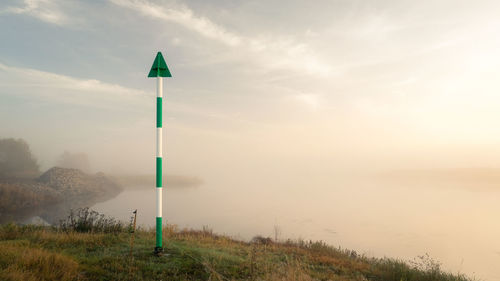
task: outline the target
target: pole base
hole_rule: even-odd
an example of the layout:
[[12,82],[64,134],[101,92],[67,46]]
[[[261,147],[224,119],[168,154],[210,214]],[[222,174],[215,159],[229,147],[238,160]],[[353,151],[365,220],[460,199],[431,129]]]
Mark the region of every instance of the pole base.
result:
[[154,250],[154,255],[158,256],[162,256],[164,252],[162,247],[155,247]]

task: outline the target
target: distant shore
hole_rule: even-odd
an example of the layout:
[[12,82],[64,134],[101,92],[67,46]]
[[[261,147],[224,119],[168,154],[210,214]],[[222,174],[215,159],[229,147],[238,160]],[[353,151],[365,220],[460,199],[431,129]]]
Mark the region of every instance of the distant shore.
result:
[[83,207],[108,200],[119,194],[123,189],[121,185],[102,173],[92,174],[88,174],[76,169],[53,167],[38,177],[28,179],[4,178],[0,179],[0,223],[12,221],[22,221],[37,216],[52,224],[62,218],[61,214],[65,214],[71,209]]

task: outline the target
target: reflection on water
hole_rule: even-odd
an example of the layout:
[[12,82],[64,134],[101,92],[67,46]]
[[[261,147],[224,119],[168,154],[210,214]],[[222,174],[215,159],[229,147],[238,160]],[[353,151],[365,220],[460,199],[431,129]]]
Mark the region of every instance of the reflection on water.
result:
[[[497,217],[500,213],[499,192],[490,188],[479,191],[451,186],[435,187],[399,184],[387,184],[346,180],[334,185],[319,188],[305,183],[265,183],[271,188],[262,188],[264,183],[240,182],[236,181],[217,184],[206,184],[198,188],[184,189],[169,189],[164,192],[164,217],[166,221],[184,227],[200,228],[206,224],[216,232],[223,233],[239,239],[248,239],[258,234],[274,237],[274,226],[279,226],[282,239],[299,238],[325,241],[333,245],[353,249],[368,255],[397,257],[407,260],[426,253],[442,262],[445,269],[454,272],[459,272],[487,280],[500,280],[500,231]],[[155,222],[155,191],[153,187],[142,189],[129,189],[109,201],[97,204],[92,209],[128,221],[133,209],[138,209],[138,225],[153,226]]]

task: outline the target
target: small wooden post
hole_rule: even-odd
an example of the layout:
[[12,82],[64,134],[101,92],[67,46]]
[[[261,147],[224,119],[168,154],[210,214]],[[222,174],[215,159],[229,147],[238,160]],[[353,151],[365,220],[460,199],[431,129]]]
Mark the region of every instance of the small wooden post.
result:
[[132,230],[131,235],[130,248],[130,252],[129,254],[131,262],[133,261],[133,252],[134,240],[135,236],[136,224],[137,210],[136,210],[132,213],[134,214]]

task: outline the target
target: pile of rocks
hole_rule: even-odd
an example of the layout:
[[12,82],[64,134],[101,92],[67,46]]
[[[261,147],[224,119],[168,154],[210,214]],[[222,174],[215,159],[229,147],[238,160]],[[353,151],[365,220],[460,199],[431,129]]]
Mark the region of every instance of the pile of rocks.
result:
[[0,193],[11,198],[4,200],[0,200],[0,223],[6,220],[18,220],[22,217],[32,216],[37,215],[49,222],[54,223],[66,216],[70,209],[73,209],[90,206],[99,202],[105,201],[119,194],[122,190],[121,186],[101,173],[90,175],[76,169],[70,169],[57,167],[53,167],[37,178],[33,180],[24,180],[4,182],[0,182]]
[[77,169],[70,169],[57,167],[53,167],[39,177],[36,181],[51,188],[63,196],[66,200],[77,199],[79,200],[94,199],[101,201],[117,195],[123,190],[117,183],[107,178],[104,174],[100,173],[93,175],[89,175]]

